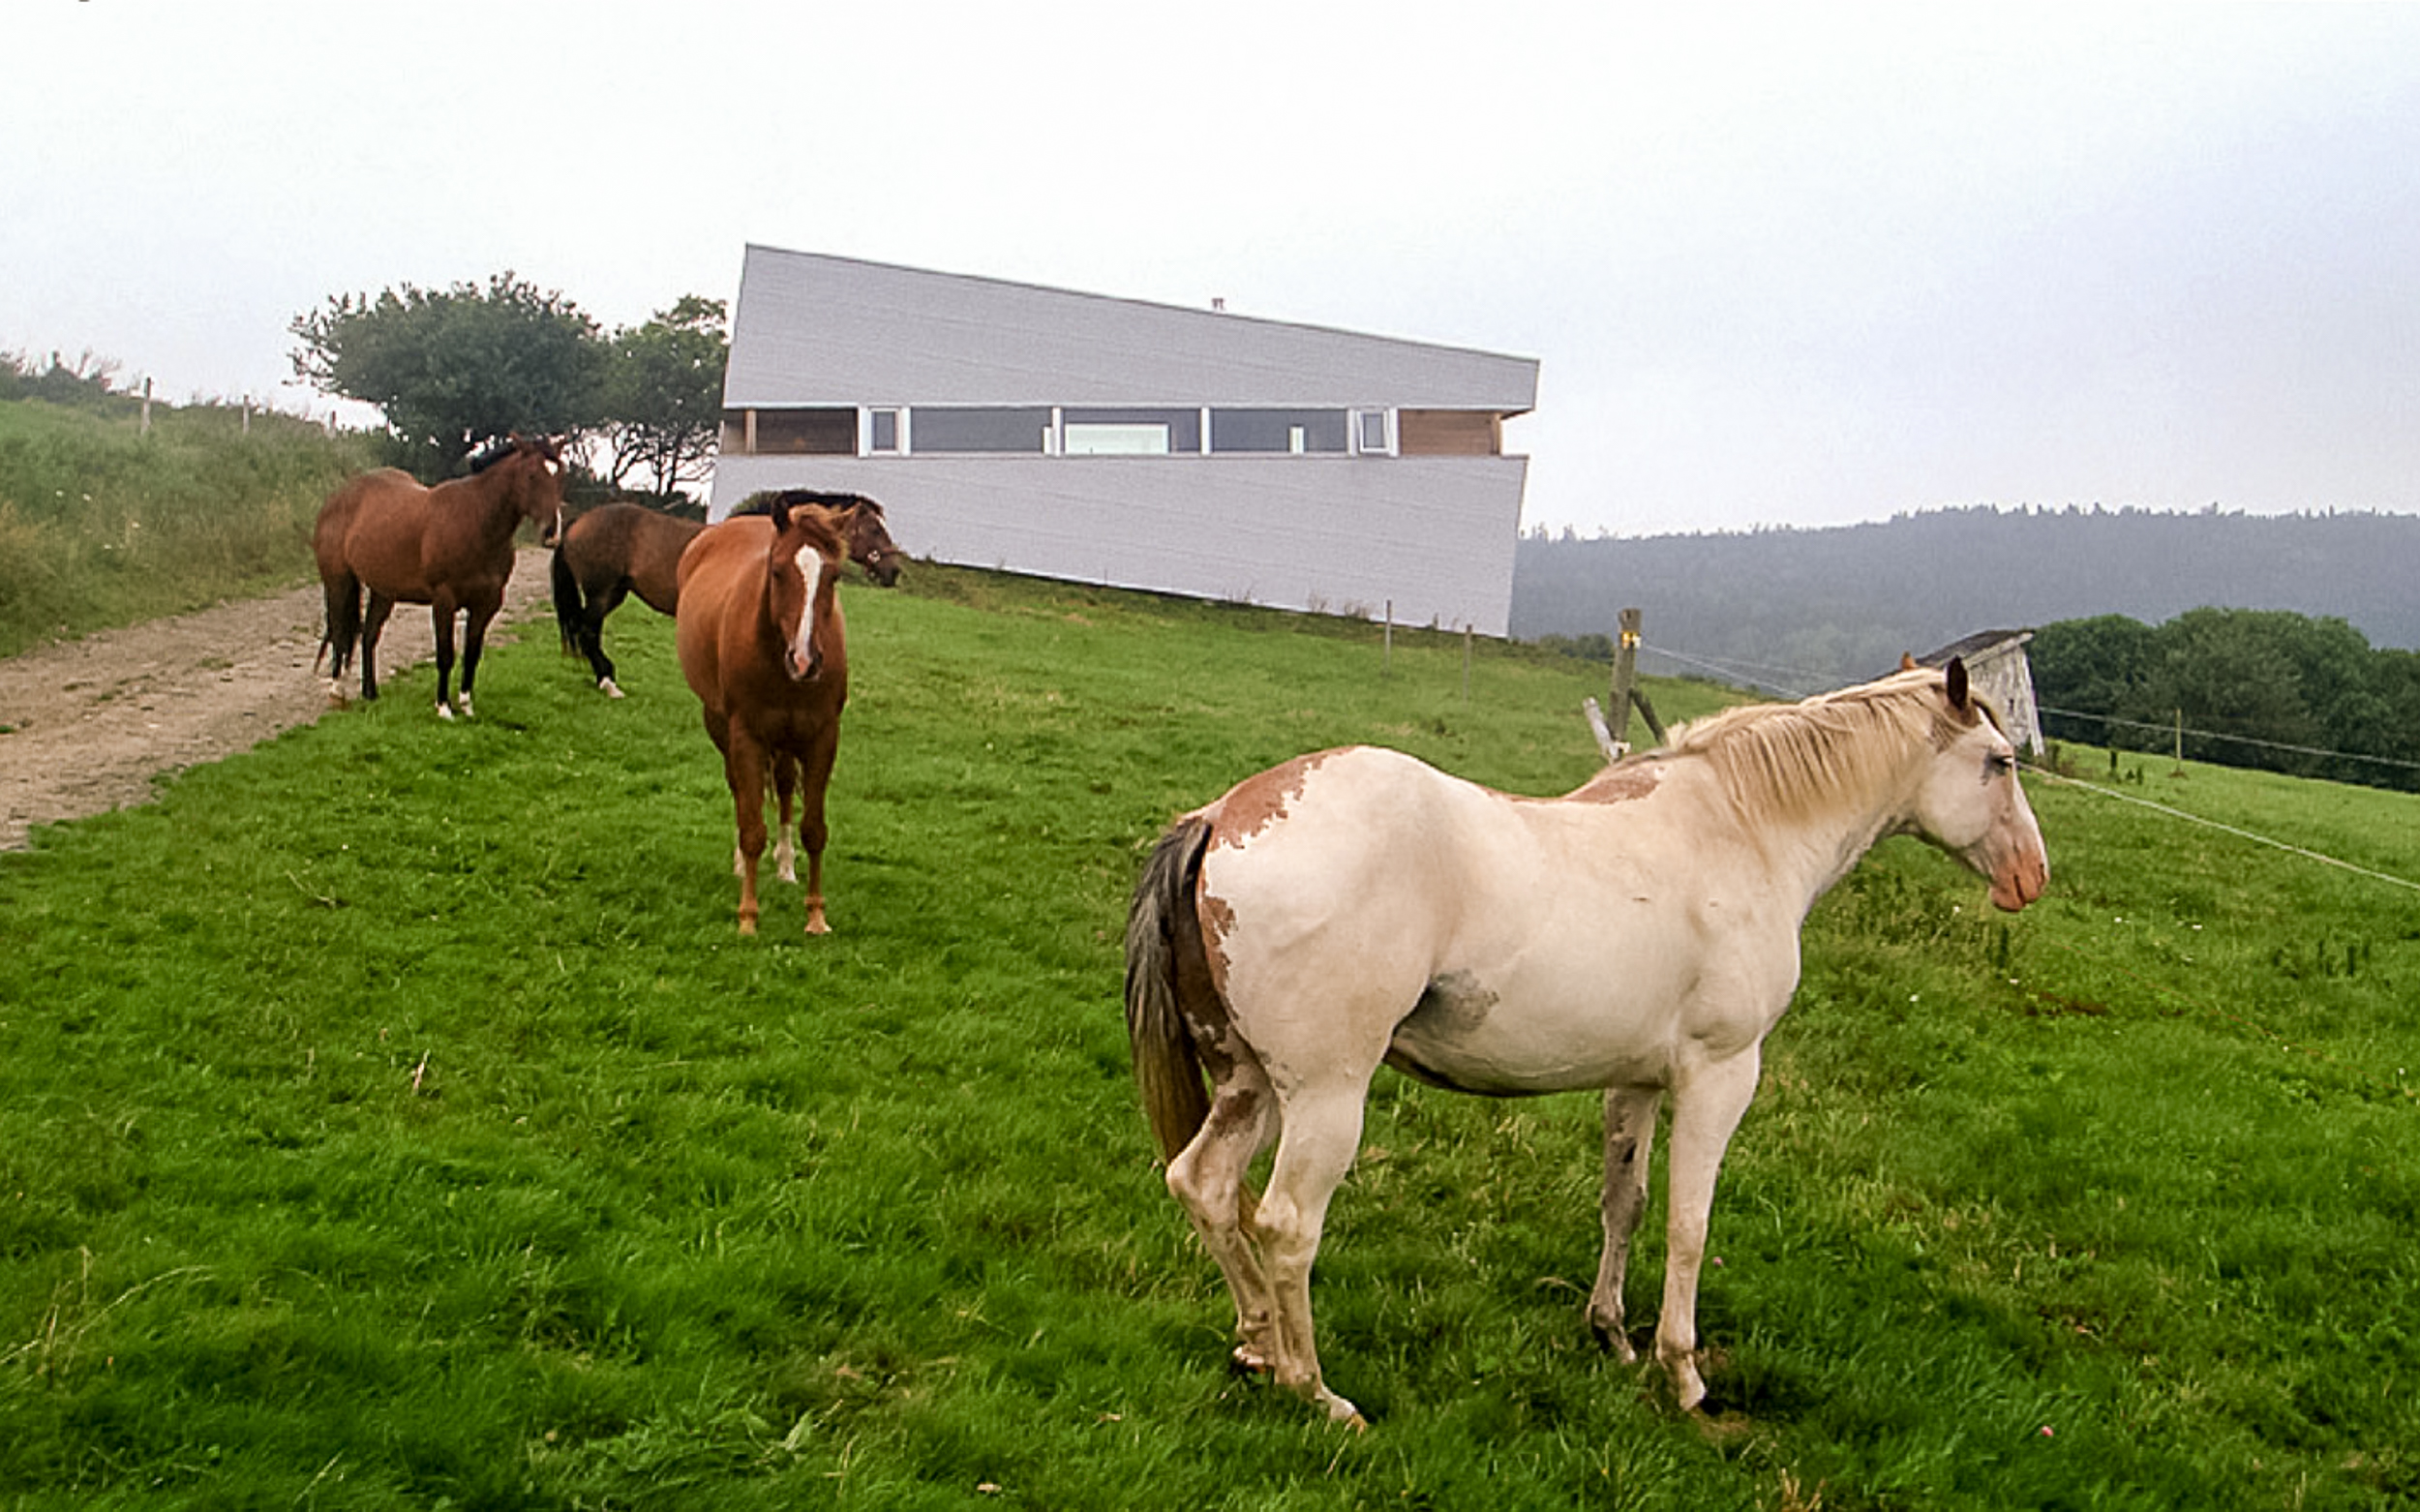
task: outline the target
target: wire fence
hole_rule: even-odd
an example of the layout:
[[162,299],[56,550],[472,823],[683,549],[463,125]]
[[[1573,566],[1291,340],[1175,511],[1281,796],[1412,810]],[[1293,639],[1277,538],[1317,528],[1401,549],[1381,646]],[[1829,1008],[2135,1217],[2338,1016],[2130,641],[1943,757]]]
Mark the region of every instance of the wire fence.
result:
[[[1855,685],[1854,681],[1805,670],[1690,652],[1642,642],[1639,650],[1714,675],[1724,680],[1776,696],[1800,699]],[[2420,771],[2420,760],[2292,743],[2169,723],[2159,723],[2039,705],[2039,714],[2083,720],[2201,741],[2225,743],[2318,759],[2369,765],[2403,771]],[[1773,674],[1787,681],[1752,675],[1760,673]]]

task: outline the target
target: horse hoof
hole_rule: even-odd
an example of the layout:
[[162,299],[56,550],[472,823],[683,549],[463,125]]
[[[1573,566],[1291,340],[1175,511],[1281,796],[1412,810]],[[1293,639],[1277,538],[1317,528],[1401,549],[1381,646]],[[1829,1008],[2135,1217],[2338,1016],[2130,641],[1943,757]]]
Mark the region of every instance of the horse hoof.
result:
[[453,710],[447,705],[439,702],[436,707],[436,713],[439,719],[449,721],[453,720],[455,716]]
[[757,933],[757,921],[749,918],[742,918],[739,922],[739,932],[741,936],[752,937]]
[[804,932],[811,936],[830,934],[831,930],[830,925],[822,916],[818,915],[809,918],[806,922]]
[[611,677],[599,679],[597,687],[611,699],[624,699],[625,695]]

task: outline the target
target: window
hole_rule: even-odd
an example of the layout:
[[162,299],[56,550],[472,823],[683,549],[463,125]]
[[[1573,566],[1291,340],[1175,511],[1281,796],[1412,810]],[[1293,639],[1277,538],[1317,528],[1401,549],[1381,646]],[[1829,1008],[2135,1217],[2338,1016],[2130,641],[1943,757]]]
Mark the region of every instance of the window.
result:
[[1051,423],[1049,408],[917,408],[912,412],[913,449],[918,453],[1044,453]]
[[758,454],[856,455],[859,418],[854,408],[765,408],[743,412],[742,435],[746,430],[745,414],[753,414],[754,443],[751,449]]
[[872,454],[897,454],[904,449],[901,443],[901,411],[895,408],[871,408],[866,410],[867,453]]
[[1211,450],[1220,453],[1343,453],[1346,451],[1346,411],[1343,409],[1239,409],[1222,408],[1211,411]]
[[1367,456],[1383,456],[1392,452],[1388,410],[1379,408],[1356,410],[1353,415],[1356,430],[1355,449],[1359,454]]
[[1197,454],[1200,450],[1200,410],[1189,408],[1070,408],[1062,411],[1063,452],[1068,456]]

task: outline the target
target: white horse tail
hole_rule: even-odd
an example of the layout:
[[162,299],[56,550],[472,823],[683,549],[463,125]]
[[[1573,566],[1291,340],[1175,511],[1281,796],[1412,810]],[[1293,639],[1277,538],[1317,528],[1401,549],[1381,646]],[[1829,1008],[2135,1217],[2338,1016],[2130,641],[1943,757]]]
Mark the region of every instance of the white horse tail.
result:
[[1172,1160],[1187,1147],[1207,1119],[1210,1104],[1197,1050],[1187,1025],[1187,1006],[1201,1020],[1225,1015],[1210,980],[1195,901],[1200,864],[1212,830],[1208,820],[1196,814],[1181,820],[1156,844],[1135,886],[1126,935],[1126,1006],[1134,1074],[1151,1129],[1164,1160]]

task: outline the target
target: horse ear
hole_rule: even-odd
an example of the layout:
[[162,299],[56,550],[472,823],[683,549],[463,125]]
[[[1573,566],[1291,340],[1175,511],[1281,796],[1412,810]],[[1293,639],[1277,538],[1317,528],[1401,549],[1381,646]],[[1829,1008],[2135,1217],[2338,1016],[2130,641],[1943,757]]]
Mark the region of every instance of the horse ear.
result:
[[1919,664],[1911,654],[1903,651],[1898,669],[1902,673],[1920,670]]
[[791,514],[791,506],[786,499],[777,497],[771,501],[770,513],[777,534],[785,533],[790,529]]
[[1952,657],[1946,669],[1946,693],[1951,706],[1962,714],[1968,712],[1970,708],[1970,689],[1968,673],[1962,657]]

